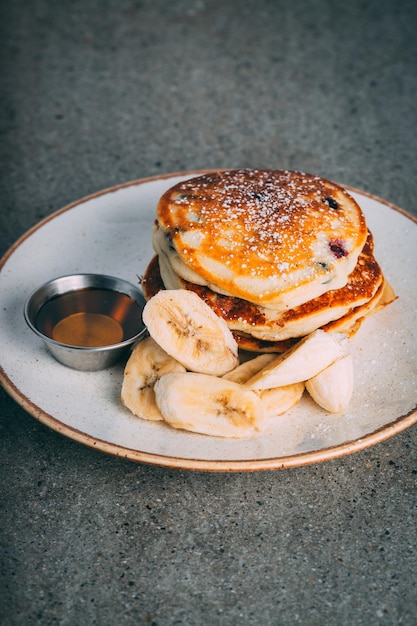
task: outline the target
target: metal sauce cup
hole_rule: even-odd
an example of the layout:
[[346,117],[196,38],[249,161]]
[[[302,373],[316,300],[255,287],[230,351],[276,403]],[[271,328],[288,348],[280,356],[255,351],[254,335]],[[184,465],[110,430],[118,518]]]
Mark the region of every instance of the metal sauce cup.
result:
[[115,277],[99,274],[76,274],[59,277],[51,280],[35,290],[26,301],[24,308],[24,316],[28,325],[43,341],[52,355],[61,363],[77,370],[90,371],[99,370],[109,367],[119,361],[128,352],[130,348],[146,334],[146,328],[142,320],[142,310],[146,302],[140,289],[127,281]]

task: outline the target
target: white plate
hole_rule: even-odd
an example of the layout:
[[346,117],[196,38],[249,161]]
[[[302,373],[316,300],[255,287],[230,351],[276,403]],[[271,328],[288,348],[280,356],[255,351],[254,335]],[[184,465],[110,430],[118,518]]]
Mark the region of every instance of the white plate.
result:
[[212,471],[259,470],[298,466],[338,457],[377,444],[417,422],[416,358],[417,310],[416,270],[417,266],[417,220],[400,209],[380,199],[355,190],[349,190],[362,207],[375,238],[376,256],[398,296],[397,301],[366,321],[352,342],[356,384],[348,414],[343,416],[330,415],[320,409],[305,395],[299,405],[276,421],[262,436],[246,441],[213,438],[176,430],[158,422],[147,422],[134,417],[120,404],[120,391],[123,372],[122,364],[101,372],[78,372],[65,367],[54,360],[24,322],[23,303],[35,287],[56,276],[81,272],[98,272],[114,275],[136,283],[152,256],[151,233],[157,201],[167,188],[200,172],[189,172],[139,180],[105,190],[67,206],[41,222],[17,241],[0,262],[0,310],[1,382],[10,395],[35,418],[69,438],[108,453],[155,465]]

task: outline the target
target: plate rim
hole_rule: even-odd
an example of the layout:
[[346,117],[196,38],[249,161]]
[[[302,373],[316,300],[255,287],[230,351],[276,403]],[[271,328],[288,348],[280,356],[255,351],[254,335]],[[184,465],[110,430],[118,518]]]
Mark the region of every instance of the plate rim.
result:
[[[402,432],[417,423],[417,406],[408,413],[379,428],[366,436],[337,445],[294,455],[279,457],[256,459],[199,459],[176,456],[163,455],[137,450],[102,440],[67,425],[40,408],[19,391],[13,383],[9,380],[10,385],[6,390],[15,401],[30,415],[55,432],[71,440],[112,456],[149,465],[174,469],[224,473],[231,472],[249,472],[288,469],[321,463],[350,455],[376,445]],[[0,367],[0,377],[3,372]]]
[[[417,405],[404,415],[398,417],[365,436],[337,445],[294,455],[279,457],[256,459],[199,459],[161,454],[141,451],[97,438],[64,423],[48,413],[34,403],[19,390],[0,365],[0,383],[14,401],[39,422],[67,438],[89,447],[114,456],[145,464],[168,468],[212,472],[236,472],[263,471],[279,469],[286,469],[319,463],[343,457],[376,445],[396,435],[417,423]],[[231,168],[222,168],[173,172],[131,180],[108,187],[87,195],[58,209],[35,224],[21,235],[10,247],[0,259],[0,272],[8,260],[20,246],[38,230],[61,214],[101,196],[110,194],[126,188],[168,179],[187,176],[192,177],[215,171],[226,171]],[[417,225],[417,218],[397,205],[376,195],[352,186],[336,183],[348,191],[367,197],[401,214]]]

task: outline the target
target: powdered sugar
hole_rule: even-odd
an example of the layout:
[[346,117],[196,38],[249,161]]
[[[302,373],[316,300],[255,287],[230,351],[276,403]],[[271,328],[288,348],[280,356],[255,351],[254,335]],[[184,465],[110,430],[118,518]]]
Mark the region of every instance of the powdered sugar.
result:
[[[352,198],[340,187],[317,176],[285,170],[240,169],[211,173],[182,182],[165,193],[158,206],[158,219],[161,227],[173,240],[175,249],[180,257],[184,256],[187,247],[187,264],[208,281],[234,293],[234,286],[222,284],[221,266],[231,270],[249,296],[254,289],[259,300],[266,302],[277,293],[293,289],[303,289],[304,284],[327,284],[335,279],[344,280],[353,268],[366,237],[366,224],[360,209]],[[214,267],[213,260],[220,273],[217,277],[211,274],[210,267]],[[194,238],[187,233],[197,231],[200,235]],[[192,248],[188,243],[194,240],[199,243]],[[308,296],[313,297],[320,294],[313,291]]]

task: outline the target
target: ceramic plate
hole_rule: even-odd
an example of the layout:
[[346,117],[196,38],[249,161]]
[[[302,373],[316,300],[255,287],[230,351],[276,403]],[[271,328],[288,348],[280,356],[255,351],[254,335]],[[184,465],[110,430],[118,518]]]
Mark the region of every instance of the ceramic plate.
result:
[[102,451],[133,460],[163,466],[215,471],[247,471],[293,467],[326,460],[348,454],[376,444],[417,422],[416,358],[417,310],[416,270],[417,264],[417,220],[400,209],[378,198],[353,189],[348,189],[362,207],[375,240],[376,257],[398,297],[397,301],[366,321],[351,343],[356,379],[354,395],[347,414],[342,416],[329,415],[318,407],[306,394],[295,408],[276,420],[262,436],[249,440],[232,440],[203,436],[173,429],[160,422],[147,422],[135,417],[120,404],[123,364],[98,372],[76,372],[56,362],[26,325],[23,316],[24,302],[34,288],[52,278],[69,273],[99,272],[120,277],[136,284],[152,256],[151,234],[157,200],[167,188],[200,172],[189,172],[135,181],[100,192],[72,204],[53,214],[26,233],[6,254],[1,261],[0,288],[0,309],[1,381],[8,393],[32,416],[65,436]]

